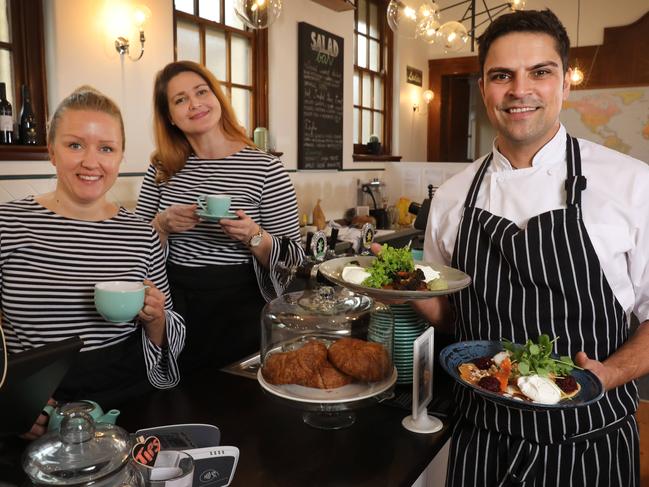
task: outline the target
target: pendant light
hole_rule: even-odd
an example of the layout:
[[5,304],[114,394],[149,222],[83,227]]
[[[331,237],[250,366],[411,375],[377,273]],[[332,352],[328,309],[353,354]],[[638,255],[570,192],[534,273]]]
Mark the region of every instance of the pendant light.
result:
[[[569,80],[571,85],[576,86],[581,84],[584,79],[584,75],[583,71],[579,68],[577,59],[575,61],[575,67],[571,69]],[[578,0],[577,30],[577,36],[576,45],[575,49],[579,47],[579,42],[580,20],[580,0]]]

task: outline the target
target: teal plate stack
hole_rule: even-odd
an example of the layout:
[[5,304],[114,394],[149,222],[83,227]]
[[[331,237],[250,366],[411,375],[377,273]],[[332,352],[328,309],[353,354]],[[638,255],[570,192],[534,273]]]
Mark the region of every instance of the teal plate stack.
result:
[[428,323],[416,313],[410,304],[390,305],[392,316],[387,312],[379,311],[372,313],[368,333],[368,340],[386,343],[390,343],[386,340],[392,333],[392,325],[394,330],[392,358],[398,373],[397,384],[411,384],[413,379],[413,342],[428,328]]

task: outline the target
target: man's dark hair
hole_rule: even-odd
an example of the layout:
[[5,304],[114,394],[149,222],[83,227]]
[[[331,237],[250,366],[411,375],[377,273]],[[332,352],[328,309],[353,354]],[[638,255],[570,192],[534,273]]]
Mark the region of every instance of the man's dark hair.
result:
[[568,68],[570,41],[564,26],[554,13],[550,9],[540,11],[536,10],[524,11],[517,11],[500,16],[493,21],[478,39],[480,72],[483,76],[485,61],[489,50],[493,42],[500,37],[512,33],[521,32],[540,33],[550,35],[555,41],[555,47],[562,60],[564,74]]

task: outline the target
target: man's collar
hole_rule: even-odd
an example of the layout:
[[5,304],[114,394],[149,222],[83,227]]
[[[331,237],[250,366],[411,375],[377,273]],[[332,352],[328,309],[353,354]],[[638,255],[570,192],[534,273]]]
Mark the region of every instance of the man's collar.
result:
[[[534,156],[532,162],[532,167],[541,167],[554,165],[565,160],[566,134],[566,129],[561,123],[559,129],[553,138],[542,147]],[[493,143],[493,167],[497,170],[512,170],[513,168],[509,161],[497,148],[497,138]]]

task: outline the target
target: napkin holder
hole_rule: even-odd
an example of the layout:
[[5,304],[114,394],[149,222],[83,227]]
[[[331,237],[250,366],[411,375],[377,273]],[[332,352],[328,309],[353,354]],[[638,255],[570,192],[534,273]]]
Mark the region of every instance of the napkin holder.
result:
[[146,437],[155,436],[160,440],[161,450],[178,450],[183,451],[191,456],[194,462],[194,472],[193,485],[204,487],[224,487],[230,485],[235,473],[239,457],[239,448],[232,446],[220,446],[220,431],[218,427],[206,424],[177,424],[137,430],[136,437],[142,436]]

